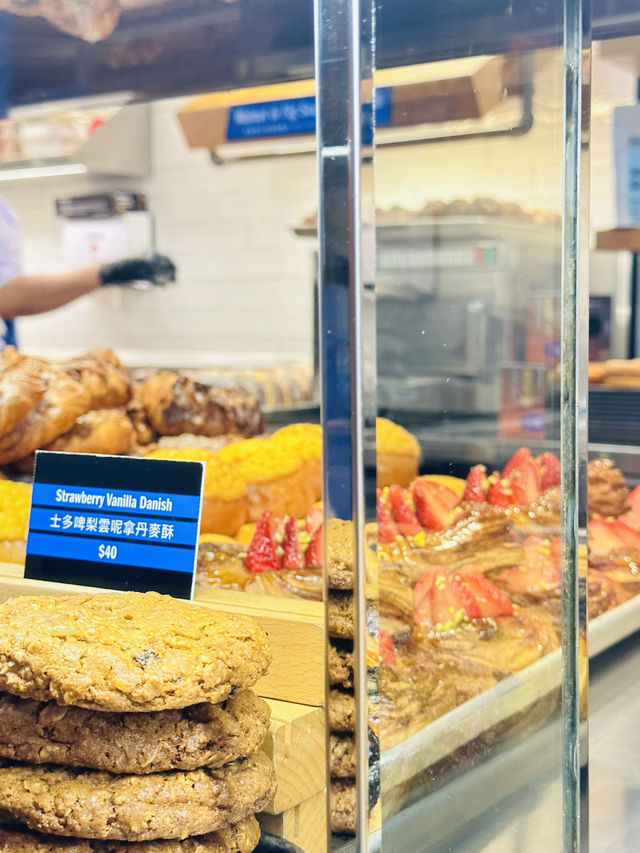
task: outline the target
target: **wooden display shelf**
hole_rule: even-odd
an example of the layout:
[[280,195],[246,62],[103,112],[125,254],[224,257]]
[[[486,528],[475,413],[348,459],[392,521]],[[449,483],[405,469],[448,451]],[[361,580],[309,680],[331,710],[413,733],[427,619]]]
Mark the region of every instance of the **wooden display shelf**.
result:
[[325,726],[323,709],[275,700],[267,700],[271,710],[271,724],[263,749],[273,760],[278,781],[278,789],[273,802],[264,810],[272,814],[282,813],[324,790],[326,769],[325,758]]
[[[213,589],[196,592],[196,602],[217,609],[246,615],[255,619],[267,632],[273,656],[269,672],[257,684],[255,689],[262,697],[313,706],[322,706],[324,701],[324,615],[322,603]],[[1,562],[0,567],[0,601],[19,595],[60,595],[104,591],[95,588],[25,579],[23,565]]]
[[320,791],[310,798],[279,814],[272,814],[262,813],[257,816],[261,827],[264,831],[285,839],[296,845],[306,853],[324,853],[327,849],[327,824],[325,795],[324,791]]
[[640,251],[640,227],[633,227],[629,228],[618,228],[596,232],[596,250],[627,251],[637,252]]

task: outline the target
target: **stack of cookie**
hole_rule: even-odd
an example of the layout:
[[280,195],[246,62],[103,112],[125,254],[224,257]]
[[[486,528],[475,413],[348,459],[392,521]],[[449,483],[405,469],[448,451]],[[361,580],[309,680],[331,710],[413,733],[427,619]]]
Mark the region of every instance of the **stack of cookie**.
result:
[[[328,713],[330,732],[329,754],[331,795],[330,800],[331,828],[333,832],[351,834],[355,831],[356,817],[355,772],[355,717],[353,640],[354,636],[353,595],[354,557],[353,526],[351,522],[333,519],[326,525],[327,567],[329,583],[328,626],[331,645],[329,649],[329,677],[331,686]],[[377,644],[372,640],[368,653],[370,667],[377,665]],[[379,749],[377,734],[369,728],[369,750],[376,753]],[[374,554],[368,548],[365,553],[369,569],[375,572],[377,568]],[[372,807],[378,796],[378,785],[370,782],[370,800]]]
[[269,707],[248,689],[267,669],[271,657],[263,630],[249,618],[219,613],[151,592],[17,598],[0,605],[0,810],[0,849],[5,852],[62,850],[71,853],[249,853],[260,840],[255,814],[273,798],[276,775],[269,759],[259,749],[269,724]]

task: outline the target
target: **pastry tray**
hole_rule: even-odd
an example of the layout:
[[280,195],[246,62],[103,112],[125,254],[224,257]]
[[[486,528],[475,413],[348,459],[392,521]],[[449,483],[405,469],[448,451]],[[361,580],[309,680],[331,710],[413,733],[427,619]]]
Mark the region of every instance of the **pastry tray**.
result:
[[[537,701],[561,686],[561,649],[556,650],[454,709],[381,754],[381,776],[383,791],[402,785],[413,777],[495,726],[528,709]],[[589,656],[594,657],[640,629],[640,595],[590,621],[588,634]]]
[[[451,849],[445,842],[454,827],[461,828],[484,811],[495,808],[499,801],[512,795],[519,785],[529,783],[545,770],[561,735],[558,715],[543,727],[508,743],[505,749],[486,755],[486,759],[455,779],[455,786],[446,784],[439,789],[421,792],[419,784],[402,811],[385,818],[382,830],[378,830],[370,837],[370,849],[378,850],[384,839],[383,849],[400,850],[415,846],[419,837],[419,848],[431,851]],[[528,709],[536,702],[561,688],[561,650],[557,649],[535,663],[454,709],[381,754],[381,784],[383,811],[395,798],[395,791],[409,790],[415,777],[495,726]],[[640,595],[590,621],[588,637],[590,658],[594,658],[640,630]],[[341,853],[356,853],[354,840],[334,836],[332,849]],[[428,830],[429,844],[423,833]]]

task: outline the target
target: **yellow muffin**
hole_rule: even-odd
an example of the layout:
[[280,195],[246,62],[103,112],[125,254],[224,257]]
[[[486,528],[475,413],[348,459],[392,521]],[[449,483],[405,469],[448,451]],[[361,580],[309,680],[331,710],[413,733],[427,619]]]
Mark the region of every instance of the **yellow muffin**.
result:
[[377,483],[380,488],[395,484],[408,487],[413,479],[417,476],[420,458],[420,447],[416,438],[404,428],[385,418],[377,418],[376,425],[377,459]]

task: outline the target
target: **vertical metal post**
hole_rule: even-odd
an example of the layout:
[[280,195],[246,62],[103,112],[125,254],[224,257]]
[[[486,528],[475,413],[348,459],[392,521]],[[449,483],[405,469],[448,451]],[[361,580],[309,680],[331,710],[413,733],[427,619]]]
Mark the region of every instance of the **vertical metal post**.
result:
[[[373,606],[369,612],[364,533],[365,519],[375,519],[375,385],[376,379],[374,277],[375,243],[373,227],[372,169],[373,125],[373,0],[315,0],[316,99],[319,182],[319,306],[321,335],[320,354],[324,474],[323,493],[325,520],[334,517],[352,521],[354,533],[354,670],[356,721],[356,850],[369,850],[370,778],[377,798],[378,758],[368,752],[368,690],[378,688],[367,669],[367,616],[376,614]],[[325,603],[330,595],[325,571]],[[325,566],[327,541],[325,534]]]
[[[562,265],[562,347],[561,424],[563,574],[562,583],[562,644],[563,664],[562,687],[563,735],[563,848],[566,853],[586,853],[588,845],[588,676],[586,574],[580,575],[578,566],[579,548],[586,548],[587,501],[586,476],[587,452],[588,272],[588,175],[590,52],[590,0],[564,0],[564,135]],[[582,98],[586,91],[586,110]]]

